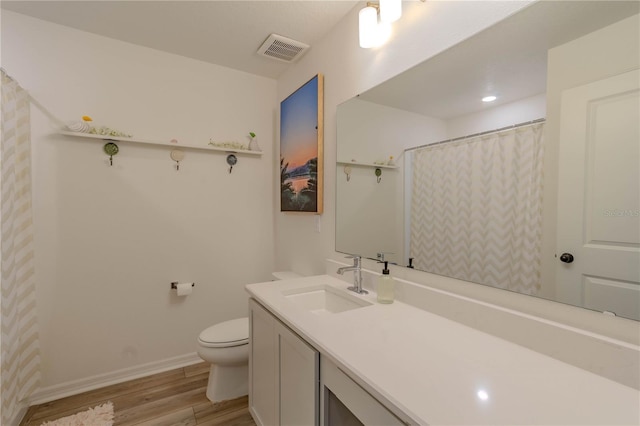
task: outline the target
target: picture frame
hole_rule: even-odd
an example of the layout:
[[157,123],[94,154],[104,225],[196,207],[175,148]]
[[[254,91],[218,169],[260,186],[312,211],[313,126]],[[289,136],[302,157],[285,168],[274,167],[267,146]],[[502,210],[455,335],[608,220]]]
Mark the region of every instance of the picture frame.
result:
[[324,163],[323,152],[324,127],[323,118],[323,102],[324,80],[322,74],[317,74],[280,103],[280,175],[281,179],[280,202],[280,211],[319,214],[323,213],[323,167]]

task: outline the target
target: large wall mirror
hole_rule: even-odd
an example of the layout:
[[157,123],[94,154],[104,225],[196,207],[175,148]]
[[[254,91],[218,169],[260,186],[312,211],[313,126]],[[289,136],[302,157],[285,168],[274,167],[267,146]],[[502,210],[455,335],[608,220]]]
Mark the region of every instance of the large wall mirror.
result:
[[[338,106],[336,250],[460,279],[605,312],[636,320],[640,319],[640,60],[640,3],[625,1],[539,1],[475,36]],[[482,102],[483,96],[497,96],[494,102]]]

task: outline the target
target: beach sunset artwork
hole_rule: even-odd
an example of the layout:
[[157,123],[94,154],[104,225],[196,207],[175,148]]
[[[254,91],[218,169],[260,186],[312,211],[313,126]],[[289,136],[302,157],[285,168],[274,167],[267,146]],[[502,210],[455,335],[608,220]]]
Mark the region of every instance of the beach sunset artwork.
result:
[[320,73],[281,102],[280,153],[281,197],[281,212],[309,212],[318,214],[322,213],[323,119],[323,76]]

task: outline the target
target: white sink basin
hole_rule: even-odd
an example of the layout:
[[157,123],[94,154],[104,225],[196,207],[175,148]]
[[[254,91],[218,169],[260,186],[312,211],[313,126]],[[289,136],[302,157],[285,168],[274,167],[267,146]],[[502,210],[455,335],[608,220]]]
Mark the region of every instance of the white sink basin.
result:
[[372,305],[371,303],[327,285],[318,285],[315,286],[292,290],[288,290],[283,293],[286,299],[311,312],[317,314],[337,313]]

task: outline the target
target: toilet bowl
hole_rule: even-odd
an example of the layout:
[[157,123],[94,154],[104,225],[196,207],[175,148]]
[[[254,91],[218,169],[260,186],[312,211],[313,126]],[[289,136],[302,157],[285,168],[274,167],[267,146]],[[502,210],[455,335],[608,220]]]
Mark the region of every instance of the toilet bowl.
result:
[[248,394],[248,355],[249,325],[248,318],[244,317],[216,324],[201,332],[198,339],[197,352],[200,357],[211,364],[206,396],[210,401],[215,402],[236,398]]
[[[211,364],[206,396],[210,401],[215,402],[236,398],[248,394],[249,322],[248,316],[215,324],[201,332],[198,339],[197,352],[200,357]],[[299,278],[298,274],[288,271],[272,273],[272,277],[276,280]]]

